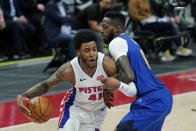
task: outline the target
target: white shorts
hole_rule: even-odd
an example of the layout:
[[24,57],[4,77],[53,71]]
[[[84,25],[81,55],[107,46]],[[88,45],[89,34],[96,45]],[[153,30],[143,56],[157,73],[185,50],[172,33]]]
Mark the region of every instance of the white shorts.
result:
[[103,123],[106,115],[107,109],[105,106],[103,109],[98,109],[100,110],[90,112],[79,108],[80,107],[71,106],[69,109],[61,112],[62,115],[60,115],[59,122],[58,127],[59,125],[58,131],[100,131],[101,126]]

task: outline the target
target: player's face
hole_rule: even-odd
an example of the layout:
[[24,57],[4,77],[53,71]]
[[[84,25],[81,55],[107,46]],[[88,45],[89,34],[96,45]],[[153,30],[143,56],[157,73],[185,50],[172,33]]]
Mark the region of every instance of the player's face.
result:
[[87,67],[92,68],[96,67],[97,63],[97,57],[98,55],[96,43],[95,41],[90,41],[92,42],[83,43],[80,48],[77,52],[77,55],[80,56],[80,57],[82,61]]
[[114,37],[114,26],[112,26],[111,21],[109,18],[105,17],[104,18],[102,24],[103,30],[102,31],[102,35],[105,43],[108,44],[111,42]]

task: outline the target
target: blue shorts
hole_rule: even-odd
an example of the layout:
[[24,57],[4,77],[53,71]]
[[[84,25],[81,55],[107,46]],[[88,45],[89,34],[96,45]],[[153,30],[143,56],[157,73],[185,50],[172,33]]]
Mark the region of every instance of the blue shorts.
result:
[[162,89],[160,90],[154,91],[136,99],[132,104],[130,108],[130,112],[122,119],[115,130],[116,131],[161,131],[164,121],[167,115],[171,112],[173,101],[172,96],[168,90],[169,89]]

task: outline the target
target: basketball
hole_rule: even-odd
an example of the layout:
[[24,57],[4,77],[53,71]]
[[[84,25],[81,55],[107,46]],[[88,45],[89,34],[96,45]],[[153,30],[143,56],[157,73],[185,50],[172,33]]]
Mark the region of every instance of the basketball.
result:
[[27,104],[27,108],[29,109],[31,113],[31,117],[28,118],[33,122],[38,123],[42,123],[48,121],[50,119],[53,112],[53,108],[51,103],[50,102],[47,98],[42,96],[37,96],[39,97],[35,97],[31,99],[30,100]]

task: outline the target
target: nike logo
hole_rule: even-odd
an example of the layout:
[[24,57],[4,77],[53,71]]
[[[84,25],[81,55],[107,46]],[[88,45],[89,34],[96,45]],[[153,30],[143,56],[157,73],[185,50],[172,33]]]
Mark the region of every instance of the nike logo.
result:
[[142,102],[142,99],[139,99],[138,102]]
[[105,107],[104,107],[100,110],[103,111],[105,110]]
[[88,78],[83,78],[85,79],[80,79],[80,81],[83,81],[87,79]]

